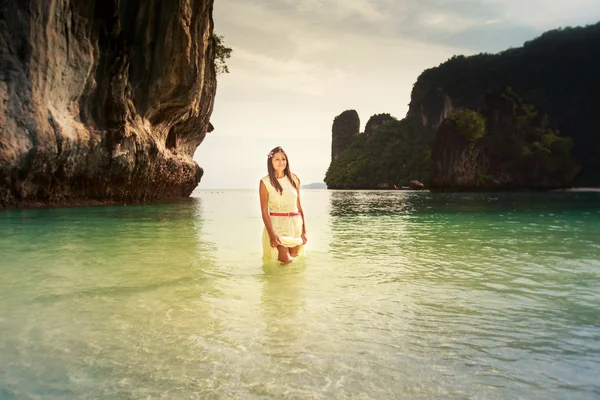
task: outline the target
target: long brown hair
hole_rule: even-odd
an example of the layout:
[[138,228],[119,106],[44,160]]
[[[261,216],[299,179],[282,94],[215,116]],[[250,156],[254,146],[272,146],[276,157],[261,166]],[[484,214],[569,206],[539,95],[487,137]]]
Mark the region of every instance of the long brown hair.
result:
[[272,159],[275,154],[281,152],[285,156],[286,160],[286,167],[284,170],[284,175],[287,176],[292,185],[298,190],[298,185],[294,179],[295,175],[291,173],[289,159],[286,153],[281,146],[277,146],[270,151],[267,157],[267,166],[269,178],[271,183],[280,194],[282,194],[283,190],[275,175],[275,170],[272,163]]

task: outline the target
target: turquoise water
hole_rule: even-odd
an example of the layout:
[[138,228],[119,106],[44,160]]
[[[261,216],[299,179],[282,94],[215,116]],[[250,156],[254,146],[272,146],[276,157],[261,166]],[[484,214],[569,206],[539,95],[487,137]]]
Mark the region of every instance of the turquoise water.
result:
[[193,199],[153,205],[0,211],[0,399],[133,398],[167,399],[308,398],[312,399],[467,398],[600,399],[600,193],[440,194],[395,191],[391,192],[307,191],[302,192],[309,236],[308,256],[285,267],[261,262],[260,236],[262,231],[257,191],[195,191]]

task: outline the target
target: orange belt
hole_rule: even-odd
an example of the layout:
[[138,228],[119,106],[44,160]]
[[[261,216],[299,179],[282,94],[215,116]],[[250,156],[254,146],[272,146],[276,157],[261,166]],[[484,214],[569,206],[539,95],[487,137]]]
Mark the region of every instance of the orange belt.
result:
[[272,216],[296,216],[301,215],[300,212],[281,213],[273,212],[268,213]]

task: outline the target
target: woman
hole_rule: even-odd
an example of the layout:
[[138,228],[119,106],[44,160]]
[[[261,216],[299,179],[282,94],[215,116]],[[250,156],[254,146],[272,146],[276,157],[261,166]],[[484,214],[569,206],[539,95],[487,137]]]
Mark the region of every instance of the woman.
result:
[[263,221],[265,226],[263,233],[263,257],[265,261],[277,259],[282,265],[291,263],[293,258],[304,252],[304,246],[307,242],[304,216],[300,200],[300,183],[298,177],[290,172],[290,168],[286,153],[279,145],[267,154],[267,165],[268,175],[261,179],[259,185],[260,201]]

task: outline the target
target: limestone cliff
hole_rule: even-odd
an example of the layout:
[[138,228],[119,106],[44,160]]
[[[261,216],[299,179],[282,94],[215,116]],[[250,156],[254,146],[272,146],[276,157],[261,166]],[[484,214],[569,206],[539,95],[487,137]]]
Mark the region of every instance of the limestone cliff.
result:
[[188,196],[198,183],[204,171],[191,158],[208,131],[216,88],[212,11],[213,0],[102,0],[0,1],[0,207],[31,206],[57,204],[81,204],[97,202],[131,202]]
[[456,109],[480,110],[488,92],[510,86],[527,102],[534,105],[550,117],[560,133],[573,139],[573,155],[582,168],[573,185],[600,186],[600,136],[598,132],[597,111],[600,106],[600,75],[597,68],[600,63],[600,22],[590,26],[559,29],[549,31],[517,48],[512,48],[497,54],[480,54],[467,57],[456,56],[437,67],[426,70],[419,77],[413,88],[407,118],[429,129],[435,129]]
[[360,126],[360,120],[358,114],[355,110],[346,110],[336,117],[335,118],[332,127],[332,160],[335,160],[340,153],[349,145],[353,138],[359,134]]
[[436,135],[432,153],[433,169],[430,186],[432,190],[486,190],[551,189],[568,187],[579,168],[570,156],[572,141],[552,129],[548,117],[539,112],[534,106],[523,101],[509,89],[502,92],[493,92],[487,95],[484,105],[480,113],[469,110],[464,110],[450,114],[441,124]]

